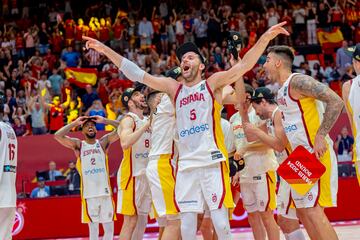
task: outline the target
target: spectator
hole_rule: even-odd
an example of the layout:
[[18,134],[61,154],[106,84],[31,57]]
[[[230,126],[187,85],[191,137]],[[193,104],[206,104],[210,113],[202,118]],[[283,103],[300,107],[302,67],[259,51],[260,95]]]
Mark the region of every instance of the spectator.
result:
[[45,179],[41,177],[39,177],[38,180],[38,187],[32,190],[31,195],[30,193],[30,198],[42,198],[49,197],[50,195],[50,187],[45,185]]
[[50,36],[47,31],[46,24],[44,21],[41,25],[41,29],[38,33],[39,43],[39,50],[41,55],[45,55],[47,52],[47,50],[49,47]]
[[58,69],[54,68],[52,71],[52,75],[50,76],[48,80],[50,81],[51,89],[51,94],[54,95],[61,95],[61,87],[63,83],[64,80],[63,80],[62,76],[58,74]]
[[[103,106],[100,100],[94,100],[92,106],[89,108],[85,114],[85,115],[90,116],[99,116],[106,117],[106,111]],[[105,124],[100,123],[96,123],[96,129],[100,131],[101,130],[105,130]]]
[[34,97],[30,97],[30,98],[27,103],[29,114],[30,112],[31,118],[32,134],[35,135],[41,135],[46,133],[47,131],[44,119],[45,117],[44,109],[40,103],[40,99],[39,95],[38,95]]
[[69,170],[66,176],[66,179],[68,183],[68,191],[70,195],[79,195],[80,193],[80,176],[76,168],[75,163],[74,161],[70,161],[69,164]]
[[346,64],[345,68],[345,72],[344,75],[343,75],[341,80],[344,82],[347,82],[345,81],[353,79],[357,76],[354,74],[354,70],[352,65],[350,64]]
[[306,14],[305,10],[300,4],[296,4],[293,12],[294,24],[295,22],[294,29],[294,40],[296,40],[298,38],[301,33],[305,31],[305,18]]
[[56,163],[54,161],[50,161],[49,164],[49,172],[48,170],[49,181],[56,181],[56,177],[59,176],[63,176],[61,172],[57,170],[56,169]]
[[90,108],[95,100],[99,99],[98,95],[93,89],[91,85],[86,85],[85,89],[87,93],[82,96],[82,100],[84,107],[84,109],[85,111]]
[[316,27],[316,8],[313,2],[309,1],[307,1],[307,4],[305,9],[306,13],[307,34],[307,43],[310,44],[317,44]]
[[104,55],[100,53],[99,52],[92,49],[91,49],[84,55],[86,59],[89,63],[89,67],[93,68],[97,68],[100,64],[102,60],[104,57]]
[[329,10],[327,6],[326,6],[324,2],[320,2],[318,6],[316,17],[317,17],[318,26],[321,28],[327,29],[330,27],[328,26],[329,20]]
[[341,75],[343,75],[345,73],[347,64],[352,64],[352,58],[346,52],[346,51],[348,47],[348,43],[345,39],[342,44],[342,47],[337,50],[336,55],[336,67],[337,67],[340,74]]
[[179,17],[176,21],[175,27],[176,39],[178,44],[180,45],[184,43],[184,34],[185,34],[183,25],[181,17],[180,19]]
[[81,61],[80,54],[78,52],[74,52],[73,49],[73,48],[71,45],[67,47],[67,52],[63,53],[61,60],[65,62],[67,67],[77,67],[81,65]]
[[206,21],[202,15],[200,16],[194,20],[194,27],[193,25],[195,36],[195,42],[198,47],[201,48],[207,43],[207,32],[208,24],[207,19]]
[[149,22],[145,16],[144,16],[142,20],[139,24],[139,27],[138,34],[140,38],[140,47],[144,49],[145,48],[149,47],[152,43],[153,33],[154,35],[154,30],[152,25],[151,22]]
[[21,121],[19,117],[16,117],[12,120],[14,120],[14,124],[12,126],[17,137],[29,135],[29,131],[26,127],[26,125],[21,123]]
[[338,159],[339,162],[347,161],[351,161],[352,157],[352,151],[354,142],[354,138],[353,137],[349,135],[347,127],[343,127],[340,134],[337,137],[335,144],[335,149],[337,149]]
[[18,108],[14,107],[13,112],[12,119],[19,118],[20,120],[21,125],[25,125],[26,127],[26,120],[28,116],[28,111],[27,113],[26,109],[23,108],[19,106],[17,107]]

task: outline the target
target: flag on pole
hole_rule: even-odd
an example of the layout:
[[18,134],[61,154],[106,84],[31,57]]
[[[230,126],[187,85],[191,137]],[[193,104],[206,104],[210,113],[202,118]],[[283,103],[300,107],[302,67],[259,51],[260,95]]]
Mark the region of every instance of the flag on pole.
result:
[[89,84],[93,86],[96,84],[97,80],[97,69],[93,68],[65,68],[64,70],[66,77],[66,78],[69,82],[78,86],[79,87],[83,88],[87,85]]

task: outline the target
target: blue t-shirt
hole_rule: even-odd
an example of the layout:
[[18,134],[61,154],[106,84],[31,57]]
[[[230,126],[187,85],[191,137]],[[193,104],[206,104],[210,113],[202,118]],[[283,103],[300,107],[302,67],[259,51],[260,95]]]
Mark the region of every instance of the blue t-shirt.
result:
[[56,95],[60,95],[61,91],[61,85],[63,81],[63,79],[60,75],[56,74],[55,75],[51,75],[49,78],[49,80],[51,84],[52,89]]
[[[89,116],[99,116],[106,117],[105,112],[104,110],[92,110],[89,112]],[[96,123],[96,129],[99,130],[105,130],[105,124]]]
[[80,58],[80,54],[77,52],[67,52],[62,55],[62,60],[66,62],[67,67],[77,67],[79,58]]

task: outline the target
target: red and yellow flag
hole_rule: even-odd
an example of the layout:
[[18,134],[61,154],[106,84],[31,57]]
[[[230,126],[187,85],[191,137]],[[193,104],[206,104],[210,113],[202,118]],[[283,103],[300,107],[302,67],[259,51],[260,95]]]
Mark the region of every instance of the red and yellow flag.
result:
[[320,28],[317,30],[317,34],[319,42],[323,49],[330,49],[337,48],[342,46],[342,41],[344,40],[341,30],[340,32],[340,28],[336,27],[338,28],[333,28],[333,30],[329,32],[327,32]]
[[277,170],[278,175],[284,179],[297,193],[303,196],[309,191],[324,173],[326,170],[325,166],[312,154],[306,150],[303,146],[298,146],[280,166]]
[[65,68],[64,70],[66,77],[67,80],[71,83],[83,88],[87,85],[89,84],[93,86],[96,84],[97,80],[97,69],[93,68]]

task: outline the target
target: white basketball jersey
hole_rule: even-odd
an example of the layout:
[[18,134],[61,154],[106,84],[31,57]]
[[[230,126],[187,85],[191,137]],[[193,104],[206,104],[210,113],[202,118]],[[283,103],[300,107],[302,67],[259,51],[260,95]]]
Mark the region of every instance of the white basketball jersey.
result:
[[352,116],[353,126],[352,125],[354,140],[354,160],[356,161],[360,161],[360,75],[357,76],[357,77],[352,80],[348,99],[348,103],[347,103],[350,110]]
[[227,160],[227,156],[223,133],[221,129],[220,117],[221,105],[217,103],[210,88],[205,80],[204,80],[191,87],[180,85],[175,98],[176,114],[176,122],[179,139],[179,155],[178,170],[181,171],[188,168],[208,166],[219,162]]
[[[298,100],[293,99],[290,94],[289,88],[291,80],[293,76],[300,73],[295,73],[290,75],[286,82],[282,86],[278,92],[277,99],[278,104],[280,109],[282,113],[282,120],[284,129],[292,149],[294,150],[297,146],[301,145],[305,147],[309,152],[313,152],[313,143],[317,132],[321,124],[323,118],[324,108],[323,103],[311,97],[308,97]],[[332,151],[332,141],[329,136],[326,136],[326,140],[330,147],[330,151]]]
[[84,141],[81,142],[80,155],[79,161],[80,165],[79,167],[81,172],[82,188],[82,194],[84,199],[103,196],[111,196],[111,188],[109,182],[109,176],[107,160],[106,156],[102,147],[98,139],[94,144],[89,144]]
[[[151,129],[152,129],[151,138],[151,146],[149,155],[150,157],[157,156],[163,154],[173,154],[173,145],[175,130],[176,129],[175,122],[175,110],[173,105],[168,95],[164,94],[161,99],[160,103],[159,103],[153,116],[152,124]],[[155,159],[154,157],[149,159]]]
[[16,207],[16,184],[17,160],[17,156],[18,148],[16,136],[14,131],[11,126],[3,122],[0,122],[0,137],[1,135],[0,144],[0,208]]
[[[245,152],[244,156],[245,164],[245,168],[241,172],[241,181],[245,183],[244,179],[248,179],[245,181],[252,181],[253,176],[265,173],[271,170],[275,170],[278,166],[273,150],[266,149],[263,151],[249,151]],[[237,111],[230,119],[234,133],[235,137],[235,145],[237,150],[253,144],[258,144],[258,141],[254,142],[248,142],[243,128],[242,119],[239,113]],[[256,114],[255,110],[250,106],[248,113],[249,121],[251,123],[258,127],[262,125],[267,122],[260,119]]]
[[235,145],[234,141],[235,139],[230,122],[228,120],[221,118],[221,124],[222,130],[224,134],[225,140],[226,149],[228,153],[231,153],[235,151]]
[[[274,118],[277,111],[280,111],[278,107],[276,107],[276,108],[273,112],[270,121],[268,121],[268,128],[269,134],[275,137],[276,135],[275,133]],[[279,164],[281,164],[287,159],[288,155],[288,154],[286,150],[284,150],[281,152],[274,151],[276,157]]]

